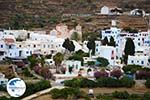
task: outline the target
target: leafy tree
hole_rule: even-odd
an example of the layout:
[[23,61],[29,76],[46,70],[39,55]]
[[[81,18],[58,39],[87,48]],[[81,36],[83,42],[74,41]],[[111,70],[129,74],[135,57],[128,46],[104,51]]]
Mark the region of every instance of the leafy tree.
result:
[[73,41],[70,41],[70,43],[68,47],[68,49],[71,53],[72,52],[75,50],[75,44],[74,46]]
[[71,39],[74,40],[79,41],[80,39],[79,34],[77,32],[73,32],[71,36]]
[[82,50],[78,50],[80,51],[76,51],[75,53],[72,53],[74,54],[67,59],[70,60],[77,60],[81,61],[82,66],[83,64],[83,57],[88,57],[89,56],[88,53],[84,53]]
[[95,41],[92,39],[90,39],[87,44],[87,46],[90,52],[92,49],[92,53],[94,56],[95,52]]
[[109,46],[114,46],[115,48],[115,42],[113,37],[111,35],[110,39]]
[[123,66],[123,69],[126,74],[130,73],[133,74],[137,72],[135,71],[142,70],[142,66],[138,65],[125,65],[127,66]]
[[98,57],[97,60],[99,63],[100,61],[100,66],[104,67],[108,65],[109,63],[107,59],[102,57]]
[[32,68],[36,65],[38,61],[34,55],[30,55],[32,56],[28,56],[27,58],[30,63],[30,67]]
[[110,76],[116,77],[118,79],[124,74],[120,71],[122,70],[113,70],[110,74],[112,75]]
[[56,71],[57,72],[58,72],[58,68],[61,64],[64,59],[64,55],[62,53],[58,52],[55,56],[54,54],[53,60],[55,61]]
[[52,74],[48,67],[43,67],[41,70],[41,76],[42,76],[46,79],[50,79],[52,76]]
[[128,55],[134,55],[135,51],[135,46],[133,40],[131,38],[127,38],[127,41],[126,42],[124,51],[125,55],[124,60],[125,64],[127,64]]
[[66,38],[62,46],[67,50],[69,50],[71,52],[75,50],[75,47],[72,40],[71,42],[68,37],[67,40]]
[[102,41],[102,45],[108,45],[108,38],[106,36]]
[[82,38],[83,40],[81,41],[89,40],[90,39],[97,40],[99,37],[99,33],[95,32],[85,32],[84,34],[83,32]]
[[101,77],[108,77],[108,73],[104,70],[100,70],[102,71],[98,71],[94,73],[94,77],[97,79]]
[[88,66],[92,66],[95,65],[95,61],[89,61],[87,62]]

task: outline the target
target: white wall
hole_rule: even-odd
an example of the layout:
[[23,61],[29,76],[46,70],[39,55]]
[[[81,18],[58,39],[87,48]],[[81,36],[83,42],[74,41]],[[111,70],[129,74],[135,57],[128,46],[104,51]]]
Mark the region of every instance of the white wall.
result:
[[149,56],[144,56],[140,55],[142,56],[128,56],[128,64],[132,64],[139,65],[147,67],[150,67],[150,63],[148,63]]

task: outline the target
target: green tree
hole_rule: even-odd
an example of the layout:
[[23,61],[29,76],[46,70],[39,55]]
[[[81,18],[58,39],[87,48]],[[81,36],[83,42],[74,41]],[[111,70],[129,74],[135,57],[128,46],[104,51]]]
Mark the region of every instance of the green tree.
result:
[[89,48],[89,54],[92,49],[92,53],[94,56],[95,52],[95,43],[94,39],[90,39],[87,44],[88,50]]
[[66,38],[62,46],[67,50],[69,50],[71,52],[75,50],[75,44],[74,46],[73,41],[70,41],[68,37],[67,40]]
[[30,67],[33,68],[38,62],[38,61],[34,55],[30,55],[32,56],[28,56],[28,58],[27,58],[30,64]]
[[71,39],[74,40],[79,41],[80,39],[79,34],[77,32],[73,32],[71,36]]
[[102,45],[108,45],[108,38],[106,36],[102,41]]
[[98,57],[97,60],[99,63],[100,61],[100,66],[104,67],[108,65],[109,63],[107,59],[102,57]]
[[59,72],[58,68],[61,64],[64,59],[64,55],[62,53],[58,52],[55,56],[54,54],[53,60],[55,61],[56,71],[57,72]]
[[109,46],[114,46],[115,48],[115,42],[113,37],[111,35],[110,39]]
[[135,51],[135,46],[133,40],[131,38],[127,38],[127,40],[125,45],[124,54],[125,52],[124,59],[125,64],[127,64],[128,55],[134,55]]

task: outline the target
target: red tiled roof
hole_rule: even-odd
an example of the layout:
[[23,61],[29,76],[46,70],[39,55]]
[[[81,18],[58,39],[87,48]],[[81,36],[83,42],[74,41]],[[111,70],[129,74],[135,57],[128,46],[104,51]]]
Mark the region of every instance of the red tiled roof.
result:
[[15,42],[15,40],[11,38],[6,38],[3,40],[7,43],[5,44],[11,44]]

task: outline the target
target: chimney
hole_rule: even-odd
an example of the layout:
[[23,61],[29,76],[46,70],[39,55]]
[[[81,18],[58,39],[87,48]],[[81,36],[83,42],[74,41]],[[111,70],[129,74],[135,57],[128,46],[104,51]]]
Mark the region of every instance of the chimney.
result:
[[116,20],[112,20],[111,23],[112,26],[116,26]]

